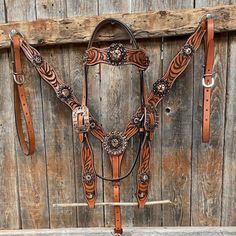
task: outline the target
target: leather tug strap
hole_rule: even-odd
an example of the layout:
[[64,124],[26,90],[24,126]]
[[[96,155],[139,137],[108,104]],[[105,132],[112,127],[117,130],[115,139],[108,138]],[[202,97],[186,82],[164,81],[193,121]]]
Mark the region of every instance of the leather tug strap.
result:
[[[32,120],[27,103],[23,84],[24,82],[24,77],[22,69],[22,65],[20,55],[20,41],[21,37],[17,34],[13,37],[11,45],[11,50],[13,58],[13,67],[14,89],[14,102],[15,116],[16,126],[20,144],[25,155],[27,156],[32,155],[35,151],[35,137],[33,125]],[[25,121],[26,128],[28,136],[28,145],[25,140],[25,136],[23,131],[23,127],[21,117],[21,109],[23,114]]]
[[207,28],[205,42],[205,52],[206,50],[205,57],[205,67],[204,76],[202,80],[203,87],[203,105],[202,136],[202,142],[207,143],[209,142],[210,136],[210,110],[211,102],[210,104],[211,98],[211,89],[214,84],[213,72],[214,52],[214,27],[213,20],[214,19],[211,18],[207,19]]

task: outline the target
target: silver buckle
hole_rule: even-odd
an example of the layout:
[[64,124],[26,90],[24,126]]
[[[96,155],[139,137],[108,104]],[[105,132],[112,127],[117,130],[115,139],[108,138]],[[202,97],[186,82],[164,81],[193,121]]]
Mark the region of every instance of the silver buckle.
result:
[[[215,81],[212,75],[214,74],[204,74],[204,77],[202,79],[202,83],[203,87],[207,88],[211,88],[214,84]],[[210,84],[206,84],[205,81],[205,77],[208,76],[212,76],[212,80]]]
[[[81,107],[76,107],[72,112],[72,116],[73,126],[77,132],[87,132],[89,128],[90,123],[89,122],[89,111],[87,107],[85,106],[79,106]],[[78,120],[77,121],[78,114],[83,114],[84,124],[82,127],[79,127]]]
[[[24,84],[25,80],[25,78],[23,74],[18,74],[14,72],[13,75],[13,79],[16,84],[20,85]],[[21,80],[19,81],[17,80],[17,76],[20,76]]]
[[16,29],[12,29],[9,33],[9,37],[11,41],[13,40],[13,36],[18,34],[19,35],[23,38],[24,38],[23,34],[22,34],[18,31]]

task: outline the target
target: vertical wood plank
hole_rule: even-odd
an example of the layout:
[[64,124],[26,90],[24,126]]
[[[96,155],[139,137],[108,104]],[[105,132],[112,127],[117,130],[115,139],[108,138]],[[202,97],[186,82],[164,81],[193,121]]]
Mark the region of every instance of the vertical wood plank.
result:
[[[70,65],[69,69],[70,73],[70,80],[76,95],[81,102],[83,87],[84,72],[83,69],[83,58],[87,45],[79,45],[73,44],[69,49]],[[100,119],[100,85],[99,66],[97,65],[89,68],[88,79],[88,107],[92,113],[96,117],[96,121]],[[94,209],[84,208],[82,207],[77,209],[78,222],[78,226],[84,227],[99,226],[104,226],[104,214],[103,207],[97,207]],[[67,0],[67,16],[84,15],[98,15],[98,7],[97,0],[90,1],[84,0],[75,1],[71,0]],[[78,133],[74,132],[74,146],[76,181],[76,192],[77,202],[84,202],[84,194],[82,184],[82,170],[80,154],[80,147],[81,145],[79,140]],[[98,173],[102,173],[101,146],[101,142],[97,140],[92,137],[89,137],[93,151],[94,155],[95,168]],[[98,178],[97,185],[97,202],[103,202],[103,185],[102,181]]]
[[[42,103],[40,89],[40,81],[34,69],[24,58],[23,62],[26,81],[25,83],[27,98],[32,117],[35,130],[36,142],[36,153],[30,157],[25,157],[16,138],[16,155],[18,167],[18,184],[20,199],[19,197],[21,224],[22,228],[49,228],[48,218],[49,220],[48,207],[46,173],[44,140],[43,131]],[[18,2],[20,1],[11,0],[13,1],[5,1],[7,13],[8,21],[27,20],[35,20],[35,6],[34,2],[30,1]]]
[[[0,55],[0,82],[0,92],[1,90],[0,98],[0,141],[0,182],[0,210],[1,214],[0,221],[0,229],[18,229],[20,220],[19,213],[18,201],[17,182],[17,171],[15,150],[14,148],[15,132],[13,100],[13,82],[10,73],[8,59],[9,59],[7,50],[1,50]],[[6,20],[4,2],[5,1],[1,0],[0,3],[0,22],[5,24]]]
[[[162,73],[162,64],[161,55],[162,39],[155,39],[151,40],[139,40],[138,45],[142,48],[146,50],[149,57],[150,63],[149,68],[144,73],[145,78],[147,82],[148,91],[151,91],[153,84],[157,79],[161,77]],[[154,141],[152,142],[151,149],[151,158],[150,162],[151,176],[151,181],[149,189],[149,195],[148,200],[161,200],[161,141],[159,137],[161,136],[161,126],[160,124],[156,131]],[[137,226],[161,226],[162,206],[160,205],[155,206],[147,206],[143,209],[133,208],[134,212],[134,225]],[[160,6],[160,2],[152,0],[148,1],[136,0],[131,0],[131,11],[134,12],[149,11],[153,11],[158,10]],[[137,79],[136,81],[132,81],[132,99],[134,100],[136,98],[136,105],[138,105],[140,96],[139,88]],[[138,139],[134,139],[133,148],[137,153],[138,143]],[[134,192],[136,187],[136,169],[134,172],[134,182],[133,180]],[[159,106],[159,122],[161,125],[161,106]],[[135,197],[133,201],[137,201]],[[134,104],[135,100],[131,103]]]
[[[135,108],[132,100],[131,99],[131,81],[133,80],[138,83],[138,79],[136,75],[131,74],[132,67],[130,66],[115,67],[107,65],[101,65],[101,115],[101,121],[106,131],[110,132],[115,130],[119,131],[123,131]],[[119,12],[129,12],[130,8],[130,1],[124,1],[126,0],[118,1],[113,0],[111,1],[99,1],[99,14]],[[120,190],[121,196],[121,201],[132,201],[134,192],[132,184],[132,176],[130,176],[122,181]],[[126,173],[130,167],[136,154],[128,144],[129,148],[128,148],[122,162],[122,173]],[[128,226],[132,225],[133,211],[131,208],[122,208],[122,224]],[[114,226],[114,209],[110,207],[105,207],[105,226]],[[104,201],[113,201],[113,190],[112,183],[108,182],[104,182]],[[105,152],[103,161],[104,165],[104,174],[109,177],[111,173],[111,166]],[[130,43],[126,45],[130,47]],[[108,47],[111,44],[107,44]]]
[[[55,93],[47,84],[42,81],[43,108],[44,118],[44,130],[47,162],[48,184],[50,215],[50,225],[52,228],[61,227],[73,227],[77,226],[76,213],[76,209],[53,208],[51,204],[62,202],[75,202],[75,184],[74,167],[73,144],[72,134],[71,115],[71,111],[57,99]],[[55,47],[47,48],[40,50],[43,56],[56,70],[60,78],[67,82],[71,82],[68,80],[69,76],[69,54],[67,49],[56,46]],[[67,15],[65,1],[63,0],[59,1],[51,0],[46,1],[42,0],[37,0],[36,2],[37,18],[45,18],[64,17]]]
[[[163,205],[163,225],[182,226],[190,224],[190,202],[191,180],[191,156],[192,134],[192,108],[193,86],[193,65],[191,62],[185,72],[177,79],[168,96],[164,98],[162,105],[163,112],[162,133],[161,140],[162,138],[162,199],[169,199],[177,203],[175,206],[167,205]],[[163,69],[166,70],[171,60],[177,52],[178,52],[185,42],[185,39],[173,38],[169,39],[164,39],[163,52]],[[161,9],[174,9],[193,8],[194,1],[164,1],[163,5],[161,5]]]
[[[227,46],[228,34],[217,35],[215,64],[216,84],[213,93],[212,114],[211,121],[212,138],[209,146],[201,144],[201,124],[202,88],[200,78],[203,73],[201,64],[204,60],[203,47],[195,54],[194,73],[194,83],[192,63],[187,70],[176,82],[170,94],[158,108],[162,110],[160,124],[153,144],[152,167],[152,180],[149,199],[153,200],[170,198],[177,201],[177,207],[161,206],[149,207],[144,210],[131,208],[123,208],[122,213],[125,225],[129,226],[133,224],[141,226],[153,225],[189,225],[191,220],[191,225],[236,225],[235,206],[235,152],[234,148],[235,100],[234,66],[235,62],[235,33],[229,39],[229,50]],[[26,78],[27,95],[33,117],[36,134],[37,150],[35,155],[29,158],[23,156],[16,137],[13,110],[13,91],[9,68],[9,57],[7,51],[0,51],[1,88],[0,145],[1,160],[0,165],[0,194],[0,210],[5,213],[0,216],[0,228],[47,228],[51,217],[51,227],[103,226],[103,208],[92,210],[79,208],[76,215],[76,209],[51,209],[49,218],[47,183],[47,173],[48,171],[49,204],[60,202],[84,202],[82,192],[79,142],[72,130],[70,111],[57,101],[55,94],[48,86],[41,82],[33,68],[24,59],[24,70]],[[114,68],[103,65],[100,73],[98,67],[91,69],[89,87],[89,107],[95,116],[101,120],[107,130],[113,130],[125,125],[139,101],[139,90],[137,73],[131,68]],[[35,5],[34,1],[5,0],[8,21],[37,19],[35,9],[37,9],[37,18],[60,17],[79,15],[94,15],[98,13],[140,11],[164,9],[192,8],[194,1],[164,1],[160,0],[134,1],[110,1],[100,0],[99,8],[96,0],[91,1],[81,0],[77,1],[67,0],[37,0]],[[81,97],[83,73],[82,68],[82,56],[86,46],[81,44],[68,46],[40,49],[43,55],[55,68],[61,78],[70,84],[77,96]],[[161,46],[160,40],[152,40],[147,42],[141,41],[139,46],[147,49],[151,62],[150,68],[145,74],[150,89],[153,82],[161,76],[162,64],[159,53]],[[172,38],[164,40],[164,69],[183,44],[185,40]],[[135,172],[130,178],[122,182],[122,201],[135,201]],[[124,161],[123,171],[127,170],[136,154],[137,139],[133,139]],[[106,201],[111,200],[111,185],[106,183],[103,197],[103,183],[98,181],[98,201],[102,201],[104,196]],[[95,155],[96,169],[102,173],[101,148],[99,142],[93,140],[92,144]],[[195,0],[196,7],[233,3],[227,0],[211,1]],[[106,226],[113,226],[113,208],[107,208],[104,216]],[[109,163],[104,158],[106,175],[110,173]],[[226,85],[227,62],[228,62],[227,102],[225,97]],[[0,0],[0,12],[4,13],[4,1]],[[191,151],[192,153],[192,176],[193,180],[191,189]],[[5,22],[5,14],[1,14],[0,21]],[[224,120],[226,116],[225,135],[224,141]],[[18,178],[19,201],[17,191],[17,172]],[[231,52],[227,61],[227,51]],[[40,94],[43,93],[43,103]],[[163,207],[163,217],[160,211]],[[194,101],[192,99],[194,87]],[[225,102],[227,107],[225,116]],[[192,132],[192,118],[194,123]]]
[[225,136],[224,155],[224,174],[222,206],[222,226],[236,226],[236,215],[235,211],[236,207],[236,157],[236,149],[235,145],[236,141],[236,104],[235,106],[236,96],[235,92],[236,90],[236,85],[235,76],[236,72],[235,70],[236,56],[235,52],[236,48],[236,34],[232,32],[229,36],[228,64],[227,89],[226,112]]
[[[224,148],[224,155],[223,178],[223,193],[221,201],[222,201],[222,212],[221,225],[226,226],[236,226],[236,211],[235,213],[236,205],[236,189],[235,185],[236,179],[236,152],[235,148],[236,138],[236,129],[235,131],[236,124],[236,120],[235,113],[236,115],[235,99],[236,101],[235,92],[236,88],[235,77],[235,68],[236,56],[235,52],[236,46],[236,33],[229,33],[228,48],[227,75],[226,102],[225,125]],[[231,0],[229,4],[236,4],[236,0]]]
[[[225,89],[227,65],[227,42],[228,40],[227,33],[224,34],[216,35],[215,46],[215,50],[214,71],[216,72],[215,77],[215,85],[212,92],[211,113],[211,135],[209,144],[205,144],[201,142],[202,107],[202,86],[200,81],[202,77],[203,73],[202,63],[204,63],[204,54],[203,47],[196,53],[194,67],[194,102],[193,125],[193,144],[192,151],[193,155],[192,168],[192,174],[193,178],[192,183],[192,204],[191,209],[192,215],[191,217],[192,225],[220,225],[221,217],[222,174],[223,162],[224,129],[225,105]],[[217,5],[220,1],[203,1],[197,0],[195,4],[196,7],[200,7]],[[229,1],[221,1],[221,3],[227,4]]]

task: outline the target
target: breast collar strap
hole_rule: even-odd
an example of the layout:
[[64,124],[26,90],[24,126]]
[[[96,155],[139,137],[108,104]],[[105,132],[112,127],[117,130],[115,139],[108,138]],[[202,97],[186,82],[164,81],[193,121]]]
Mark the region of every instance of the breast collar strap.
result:
[[[82,101],[81,105],[74,95],[72,89],[60,79],[51,65],[45,61],[37,50],[28,44],[19,32],[12,30],[10,37],[12,42],[13,70],[15,85],[15,102],[16,124],[19,138],[23,151],[27,155],[32,155],[35,149],[34,132],[31,118],[25,98],[23,82],[24,80],[20,57],[20,47],[26,57],[33,65],[43,80],[45,80],[53,89],[60,100],[72,110],[72,120],[75,131],[78,131],[81,143],[81,153],[83,185],[85,199],[90,207],[94,207],[96,199],[96,177],[113,182],[113,198],[115,202],[120,202],[120,181],[128,176],[132,171],[139,157],[140,158],[137,176],[137,189],[136,194],[139,207],[144,207],[148,196],[148,189],[151,175],[149,166],[151,149],[151,141],[154,137],[154,130],[158,124],[158,115],[156,107],[159,102],[168,94],[174,82],[186,68],[195,52],[199,47],[204,36],[207,32],[206,45],[206,58],[205,75],[203,81],[204,88],[203,133],[203,140],[204,142],[209,140],[210,97],[212,80],[212,70],[214,50],[213,25],[213,19],[208,16],[203,17],[196,30],[188,39],[185,44],[175,56],[172,60],[167,70],[163,76],[154,83],[151,92],[147,95],[147,89],[143,75],[143,71],[148,67],[149,61],[144,50],[139,49],[131,30],[127,26],[115,19],[107,19],[98,24],[94,31],[86,51],[84,63],[85,75]],[[91,114],[87,105],[87,93],[88,67],[101,63],[110,64],[115,66],[122,65],[135,65],[138,69],[140,73],[140,95],[141,93],[140,105],[123,132],[113,131],[107,134],[102,127]],[[123,28],[128,34],[133,45],[133,48],[125,48],[121,43],[113,44],[109,47],[105,48],[99,48],[93,47],[93,42],[100,28],[108,24],[118,25]],[[94,167],[94,158],[91,146],[88,137],[88,133],[92,134],[96,138],[101,141],[103,148],[107,153],[110,159],[112,168],[112,178],[108,178],[97,174]],[[140,137],[140,145],[138,153],[130,170],[127,174],[121,177],[121,164],[129,139],[138,133]],[[122,234],[121,213],[120,206],[115,206],[115,234]],[[29,145],[27,146],[24,137],[20,114],[20,105],[26,120],[26,126],[28,133]]]

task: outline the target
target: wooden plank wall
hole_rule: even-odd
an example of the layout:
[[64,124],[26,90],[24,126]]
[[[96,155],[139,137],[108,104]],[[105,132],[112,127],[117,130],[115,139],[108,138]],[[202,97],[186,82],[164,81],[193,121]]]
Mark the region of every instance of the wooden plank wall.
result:
[[[204,58],[202,46],[187,69],[176,82],[169,96],[159,105],[160,117],[160,124],[153,144],[151,166],[153,172],[149,200],[171,199],[176,202],[175,207],[163,206],[147,207],[143,210],[135,208],[124,208],[122,212],[124,226],[236,226],[236,151],[235,147],[236,137],[235,75],[236,53],[236,36],[234,32],[216,34],[216,53],[214,66],[216,74],[216,85],[213,90],[212,115],[212,133],[210,145],[201,144],[201,117],[202,95],[201,76],[203,72],[202,65]],[[24,71],[26,79],[26,91],[35,126],[37,150],[33,156],[25,157],[21,151],[15,130],[13,106],[13,84],[11,76],[11,61],[8,49],[2,49],[0,53],[0,158],[0,229],[11,229],[113,226],[113,209],[109,207],[99,207],[94,210],[83,208],[77,209],[53,208],[51,204],[62,202],[83,202],[83,195],[81,179],[80,144],[77,136],[72,128],[70,111],[58,101],[54,93],[39,77],[32,67],[24,59]],[[97,15],[107,13],[117,13],[192,8],[225,4],[236,4],[235,0],[206,1],[200,0],[182,1],[156,0],[90,0],[34,0],[0,0],[0,23],[22,20],[34,20],[42,18],[60,18],[81,15]],[[116,68],[103,65],[92,68],[89,74],[89,108],[103,124],[105,129],[112,131],[124,126],[139,102],[138,73],[131,67]],[[61,78],[72,86],[76,95],[81,98],[83,74],[82,57],[87,45],[81,44],[41,47],[40,52],[53,66]],[[148,88],[151,89],[153,82],[161,76],[172,58],[184,43],[186,37],[172,37],[147,40],[139,40],[140,46],[146,49],[150,57],[151,64],[145,76],[148,81]],[[97,172],[109,175],[109,164],[106,157],[102,152],[101,145],[95,140],[91,140],[95,155]],[[121,201],[135,201],[135,184],[136,178],[135,172],[121,184]],[[98,180],[98,202],[111,200],[111,185]],[[128,170],[137,151],[137,140],[133,138],[124,161],[124,172]]]

